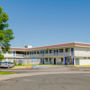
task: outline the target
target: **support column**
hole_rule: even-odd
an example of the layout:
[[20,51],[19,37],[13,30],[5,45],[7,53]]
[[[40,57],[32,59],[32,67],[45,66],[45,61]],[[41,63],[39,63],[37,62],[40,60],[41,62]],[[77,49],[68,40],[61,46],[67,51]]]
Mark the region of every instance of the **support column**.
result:
[[66,56],[65,58],[65,66],[66,64]]
[[42,59],[42,64],[44,64],[44,59]]
[[74,56],[73,58],[73,66],[74,64]]

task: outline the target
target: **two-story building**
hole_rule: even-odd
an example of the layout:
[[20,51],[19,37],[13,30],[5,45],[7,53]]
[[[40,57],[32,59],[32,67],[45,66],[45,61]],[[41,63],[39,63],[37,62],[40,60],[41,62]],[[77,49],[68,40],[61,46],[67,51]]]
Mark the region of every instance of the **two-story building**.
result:
[[52,45],[40,47],[30,48],[12,48],[11,47],[10,52],[6,53],[3,53],[6,58],[6,60],[14,61],[14,60],[18,61],[22,60],[21,61],[27,60],[28,61],[31,59],[40,59],[41,63],[43,64],[47,64],[62,65],[90,65],[90,44],[85,43],[73,42],[72,43],[68,43],[62,44]]

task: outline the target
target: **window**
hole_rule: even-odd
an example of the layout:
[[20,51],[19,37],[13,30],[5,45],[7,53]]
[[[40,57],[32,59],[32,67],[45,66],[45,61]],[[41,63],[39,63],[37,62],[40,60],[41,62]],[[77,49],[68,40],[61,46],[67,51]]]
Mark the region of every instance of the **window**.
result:
[[42,54],[42,51],[39,51],[39,54]]
[[29,52],[30,54],[31,56],[31,52]]
[[52,62],[52,59],[50,57],[49,61],[51,65]]
[[42,54],[44,54],[44,51],[42,51]]
[[49,53],[52,53],[52,50],[49,50]]
[[37,54],[39,54],[39,51],[37,51]]
[[48,50],[46,50],[45,52],[47,55],[48,51]]
[[71,49],[67,48],[66,47],[65,52],[69,52],[70,50]]
[[48,62],[48,58],[46,58],[46,62]]
[[58,53],[58,50],[54,50],[54,53]]
[[27,55],[29,55],[29,52],[27,52]]
[[35,54],[36,54],[36,51],[32,52]]
[[59,49],[59,52],[62,53],[63,51],[63,49]]
[[65,59],[61,58],[61,62],[63,62],[63,60]]
[[44,54],[44,51],[40,51],[41,54]]
[[83,59],[87,59],[87,57],[83,57]]
[[32,52],[31,52],[32,54],[34,53]]
[[90,59],[90,57],[87,58]]

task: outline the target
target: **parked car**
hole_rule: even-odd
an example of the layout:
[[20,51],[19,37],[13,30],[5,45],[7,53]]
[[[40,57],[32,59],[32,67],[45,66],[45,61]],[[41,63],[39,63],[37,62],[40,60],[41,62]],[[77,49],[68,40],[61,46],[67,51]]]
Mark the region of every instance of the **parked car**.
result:
[[3,68],[10,68],[15,66],[14,63],[10,62],[0,62],[0,67]]

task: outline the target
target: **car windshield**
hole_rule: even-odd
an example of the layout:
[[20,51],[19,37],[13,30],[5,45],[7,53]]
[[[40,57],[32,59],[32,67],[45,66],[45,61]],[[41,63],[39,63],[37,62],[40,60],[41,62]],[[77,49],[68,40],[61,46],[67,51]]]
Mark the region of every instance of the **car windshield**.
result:
[[14,64],[12,62],[8,62],[8,64]]

